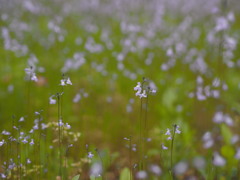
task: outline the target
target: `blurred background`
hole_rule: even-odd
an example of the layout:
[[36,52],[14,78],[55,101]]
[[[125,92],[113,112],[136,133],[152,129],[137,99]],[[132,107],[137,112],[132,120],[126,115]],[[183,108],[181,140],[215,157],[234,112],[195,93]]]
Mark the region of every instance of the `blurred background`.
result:
[[[236,0],[146,0],[51,0],[0,0],[0,122],[1,142],[6,142],[0,148],[1,154],[0,163],[8,162],[6,154],[11,155],[9,138],[5,131],[17,136],[19,142],[23,140],[17,132],[24,132],[26,138],[28,133],[34,126],[38,117],[46,127],[40,134],[39,142],[44,143],[40,158],[34,162],[43,165],[41,172],[43,179],[56,177],[57,171],[52,162],[46,167],[44,157],[52,157],[54,161],[59,158],[51,155],[57,147],[54,141],[55,135],[50,124],[59,121],[59,105],[62,122],[70,124],[72,133],[81,133],[77,140],[66,137],[62,147],[67,147],[73,142],[73,147],[69,149],[69,163],[67,179],[78,173],[88,174],[91,163],[82,162],[86,155],[86,143],[89,147],[87,150],[95,153],[93,162],[105,157],[114,157],[112,161],[107,158],[104,169],[107,179],[119,179],[122,169],[138,163],[140,121],[144,115],[147,124],[145,128],[146,148],[144,152],[147,157],[146,164],[157,164],[161,169],[162,178],[169,178],[170,154],[170,141],[166,141],[166,130],[177,124],[182,134],[176,134],[174,160],[174,164],[185,168],[175,171],[176,177],[183,179],[189,177],[206,179],[208,177],[218,178],[222,177],[233,178],[238,177],[238,167],[239,127],[240,100],[239,96],[240,80],[239,72],[240,62],[239,40],[240,36],[240,2]],[[147,79],[146,84],[157,92],[142,99],[135,95],[134,86],[143,81],[143,77]],[[126,137],[137,147],[132,148],[132,161],[129,166],[129,147]],[[217,153],[226,163],[219,164],[212,161]],[[61,80],[70,78],[73,85],[61,86]],[[194,165],[195,157],[200,157],[204,165],[200,167]],[[51,102],[58,99],[56,94],[62,92],[60,104]],[[23,155],[23,159],[34,155],[29,151]],[[161,150],[163,144],[169,148],[165,151]],[[4,174],[7,168],[2,168],[0,172]],[[149,175],[147,179],[156,178]],[[99,156],[95,148],[102,154]],[[78,165],[73,164],[81,160]]]

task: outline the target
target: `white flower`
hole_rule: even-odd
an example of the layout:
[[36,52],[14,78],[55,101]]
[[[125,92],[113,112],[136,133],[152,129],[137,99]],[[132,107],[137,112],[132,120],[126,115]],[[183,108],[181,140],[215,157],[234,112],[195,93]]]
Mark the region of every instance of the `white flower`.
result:
[[236,154],[235,153],[235,158],[239,160],[240,158],[240,148],[238,148]]
[[101,176],[102,170],[103,170],[102,167],[101,163],[97,162],[95,163],[91,166],[90,172],[91,176],[95,176],[96,177]]
[[28,143],[27,139],[23,139],[22,141],[24,144]]
[[66,122],[65,126],[67,129],[71,129],[71,126],[67,123]]
[[38,80],[38,79],[35,73],[33,73],[31,77],[31,80],[37,82]]
[[49,104],[56,104],[57,101],[55,101],[57,100],[52,98],[56,96],[52,95],[49,99]]
[[143,92],[140,96],[140,98],[144,97],[145,99],[147,97],[146,90],[143,90]]
[[78,94],[76,94],[73,100],[74,103],[76,103],[80,101],[81,100],[81,96],[78,92]]
[[29,67],[31,68],[25,68],[25,71],[28,76],[30,76],[30,80],[37,82],[38,80],[38,79],[35,72],[33,71],[35,71],[33,67]]
[[5,145],[5,140],[1,140],[3,141],[0,141],[0,148],[4,143]]
[[157,165],[153,164],[152,166],[151,164],[149,168],[152,173],[158,176],[160,176],[162,172],[161,168]]
[[167,133],[166,131],[165,135],[171,135],[170,129],[167,128]]
[[142,90],[141,84],[142,83],[138,82],[136,87],[134,87],[134,90],[137,91],[135,95],[141,97],[139,98],[147,97],[146,90],[143,90],[143,93]]
[[213,164],[216,166],[224,166],[226,164],[226,160],[221,156],[220,156],[218,152],[215,152],[213,158]]
[[90,158],[90,159],[94,157],[94,154],[92,152],[88,152],[88,158]]
[[147,174],[146,171],[140,171],[136,173],[136,178],[139,179],[146,179],[147,178]]
[[177,163],[174,168],[174,173],[178,175],[184,174],[187,170],[188,168],[188,164],[186,162],[182,161],[182,162]]
[[157,91],[154,89],[152,89],[151,92],[152,94],[156,94]]
[[64,124],[62,121],[62,119],[60,119],[58,125],[59,126],[63,126]]
[[61,79],[60,84],[61,86],[72,85],[72,83],[70,79],[71,78],[66,78],[68,79]]
[[11,133],[5,130],[3,130],[2,133],[4,135],[10,135]]
[[30,164],[31,162],[31,160],[29,159],[27,159],[27,164]]
[[29,143],[31,146],[34,145],[34,140],[32,138],[30,143]]
[[214,145],[214,141],[212,137],[212,134],[210,132],[206,132],[203,136],[202,138],[204,142],[204,146],[203,144],[204,148],[206,148],[207,149],[213,146]]
[[136,87],[134,87],[135,92],[136,91],[140,91],[141,93],[142,87],[141,89],[141,84],[142,83],[138,82]]
[[1,176],[2,179],[4,179],[8,177],[6,175],[2,173]]
[[62,86],[66,86],[65,79],[62,79],[60,85]]
[[162,144],[162,148],[163,150],[167,150],[169,148],[163,145],[165,144]]
[[235,144],[238,140],[239,142],[239,136],[237,135],[233,135],[231,139],[231,144]]
[[44,123],[42,123],[41,126],[43,130],[47,128],[49,126]]
[[221,123],[224,122],[224,114],[221,112],[216,112],[213,118],[213,122],[217,123]]
[[69,77],[66,82],[66,84],[72,85],[72,83]]
[[182,132],[179,130],[179,126],[176,126],[175,132],[176,134],[180,134]]

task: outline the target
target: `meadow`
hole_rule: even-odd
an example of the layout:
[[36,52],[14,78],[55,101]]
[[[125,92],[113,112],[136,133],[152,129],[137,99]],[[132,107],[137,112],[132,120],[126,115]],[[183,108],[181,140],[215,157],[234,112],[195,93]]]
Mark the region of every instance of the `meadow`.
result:
[[136,179],[153,180],[165,179],[194,180],[240,180],[240,72],[240,44],[240,2],[236,0],[109,0],[21,0],[0,0],[0,149],[0,179],[35,180],[68,180],[132,180]]

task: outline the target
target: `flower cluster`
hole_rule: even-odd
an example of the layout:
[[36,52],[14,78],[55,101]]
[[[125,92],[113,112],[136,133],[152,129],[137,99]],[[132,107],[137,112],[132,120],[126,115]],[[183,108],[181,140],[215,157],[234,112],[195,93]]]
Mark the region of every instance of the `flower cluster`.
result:
[[[179,126],[175,124],[174,126],[173,124],[173,130],[170,130],[168,127],[166,132],[165,134],[167,137],[168,135],[167,140],[173,140],[174,136],[174,134],[181,134],[181,131],[179,130]],[[167,147],[163,144],[162,143],[162,148],[163,150],[167,150],[169,148]],[[173,131],[172,133],[170,132]]]
[[34,68],[32,66],[29,68],[25,68],[25,71],[28,76],[29,76],[31,81],[33,81],[37,82],[38,80],[38,79],[35,72]]
[[[165,134],[165,135],[169,136],[167,138],[167,140],[172,140],[172,136],[171,131],[168,127],[167,130]],[[179,126],[178,125],[174,125],[174,128],[175,132],[174,133],[179,134],[182,132],[179,130]]]
[[70,78],[65,79],[64,77],[63,79],[61,79],[60,85],[63,86],[72,85],[72,83],[70,79]]
[[135,95],[140,97],[141,98],[146,98],[149,93],[154,94],[156,93],[156,90],[152,88],[149,86],[148,85],[145,89],[143,85],[146,80],[144,79],[145,80],[141,83],[142,82],[138,82],[136,86],[134,87],[134,91],[136,91]]

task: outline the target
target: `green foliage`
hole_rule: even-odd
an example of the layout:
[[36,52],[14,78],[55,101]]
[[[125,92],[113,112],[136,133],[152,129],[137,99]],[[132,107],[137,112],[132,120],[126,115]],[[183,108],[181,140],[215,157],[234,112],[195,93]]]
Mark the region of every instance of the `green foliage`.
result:
[[77,175],[73,177],[72,180],[80,180],[80,175]]
[[120,180],[130,180],[130,176],[131,176],[129,168],[126,168],[126,167],[121,171],[120,176]]
[[226,144],[230,144],[231,143],[232,133],[227,125],[223,124],[221,124],[221,132],[223,136],[223,138]]

